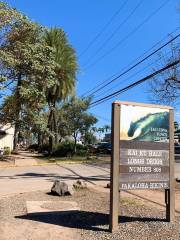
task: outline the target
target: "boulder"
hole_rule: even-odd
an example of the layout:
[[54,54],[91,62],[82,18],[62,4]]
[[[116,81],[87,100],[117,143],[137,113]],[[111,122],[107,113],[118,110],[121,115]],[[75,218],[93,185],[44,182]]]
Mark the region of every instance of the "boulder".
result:
[[180,183],[180,178],[176,178],[176,182]]
[[63,196],[68,195],[72,195],[73,193],[72,189],[70,187],[68,190],[68,186],[67,183],[64,182],[59,180],[55,180],[53,185],[51,189],[51,193],[56,195]]
[[110,188],[110,182],[109,184],[108,182],[106,187],[109,188]]
[[78,190],[79,189],[86,189],[87,187],[87,186],[86,182],[78,180],[73,184],[74,189]]

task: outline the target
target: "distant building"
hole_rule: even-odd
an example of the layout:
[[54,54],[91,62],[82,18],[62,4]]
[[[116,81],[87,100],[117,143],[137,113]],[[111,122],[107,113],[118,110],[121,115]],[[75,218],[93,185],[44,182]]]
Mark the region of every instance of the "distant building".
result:
[[0,125],[0,148],[3,149],[5,148],[3,147],[8,147],[12,150],[13,149],[14,133],[14,127],[13,127],[9,124],[5,125]]

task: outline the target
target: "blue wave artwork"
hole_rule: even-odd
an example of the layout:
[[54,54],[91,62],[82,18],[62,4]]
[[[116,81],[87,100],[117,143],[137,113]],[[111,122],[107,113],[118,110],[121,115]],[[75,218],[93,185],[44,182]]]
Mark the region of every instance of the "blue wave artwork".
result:
[[143,117],[139,119],[134,122],[131,122],[130,126],[128,130],[128,137],[131,137],[131,140],[146,141],[154,141],[163,142],[168,140],[169,119],[169,112],[167,111],[164,112],[150,113]]

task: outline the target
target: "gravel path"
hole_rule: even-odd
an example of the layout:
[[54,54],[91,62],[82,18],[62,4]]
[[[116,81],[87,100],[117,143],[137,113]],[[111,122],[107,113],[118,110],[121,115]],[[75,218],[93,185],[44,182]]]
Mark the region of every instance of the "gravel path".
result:
[[[23,240],[27,240],[43,239],[44,236],[39,234],[38,231],[40,224],[47,224],[45,233],[48,234],[44,239],[61,240],[62,238],[57,233],[57,228],[61,228],[63,227],[68,228],[68,231],[74,231],[78,233],[73,239],[74,240],[78,239],[80,235],[82,240],[105,240],[109,239],[142,240],[176,240],[180,239],[180,218],[177,216],[175,224],[171,224],[164,221],[165,213],[163,210],[145,206],[143,202],[136,200],[127,198],[123,198],[120,203],[120,208],[119,230],[115,233],[112,234],[108,232],[108,227],[109,195],[106,193],[101,193],[90,190],[82,190],[76,192],[74,196],[61,197],[53,196],[41,191],[29,193],[20,194],[13,196],[4,198],[0,200],[0,214],[1,218],[0,223],[0,231],[5,233],[7,238],[3,238],[0,234],[0,240],[14,239],[7,236],[8,233],[10,234],[11,228],[8,232],[8,227],[3,228],[4,224],[8,223],[10,228],[15,225],[13,224],[21,223],[21,228],[26,227],[28,222],[29,231],[23,236]],[[81,209],[80,211],[76,210],[72,212],[49,214],[26,216],[26,200],[31,201],[45,201],[43,200],[54,201],[55,205],[61,204],[61,200],[66,201],[76,201]],[[55,235],[53,236],[53,231],[48,232],[56,227]],[[71,240],[68,236],[66,240]],[[35,229],[36,232],[32,234]],[[42,228],[45,232],[45,228]]]

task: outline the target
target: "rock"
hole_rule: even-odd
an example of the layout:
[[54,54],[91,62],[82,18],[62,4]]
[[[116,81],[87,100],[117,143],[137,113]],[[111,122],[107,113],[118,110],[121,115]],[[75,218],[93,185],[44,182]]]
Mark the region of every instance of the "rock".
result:
[[107,188],[110,188],[110,183],[107,183]]
[[68,187],[69,195],[73,195],[74,193],[74,186],[73,185],[69,185]]
[[51,189],[51,193],[61,196],[70,195],[72,195],[72,190],[70,187],[69,189],[67,183],[64,182],[59,180],[55,180],[57,181],[54,181],[54,183]]
[[180,183],[180,178],[176,178],[176,182]]
[[79,180],[77,180],[73,185],[74,189],[78,190],[79,189],[83,189],[87,188],[87,184],[86,183]]

